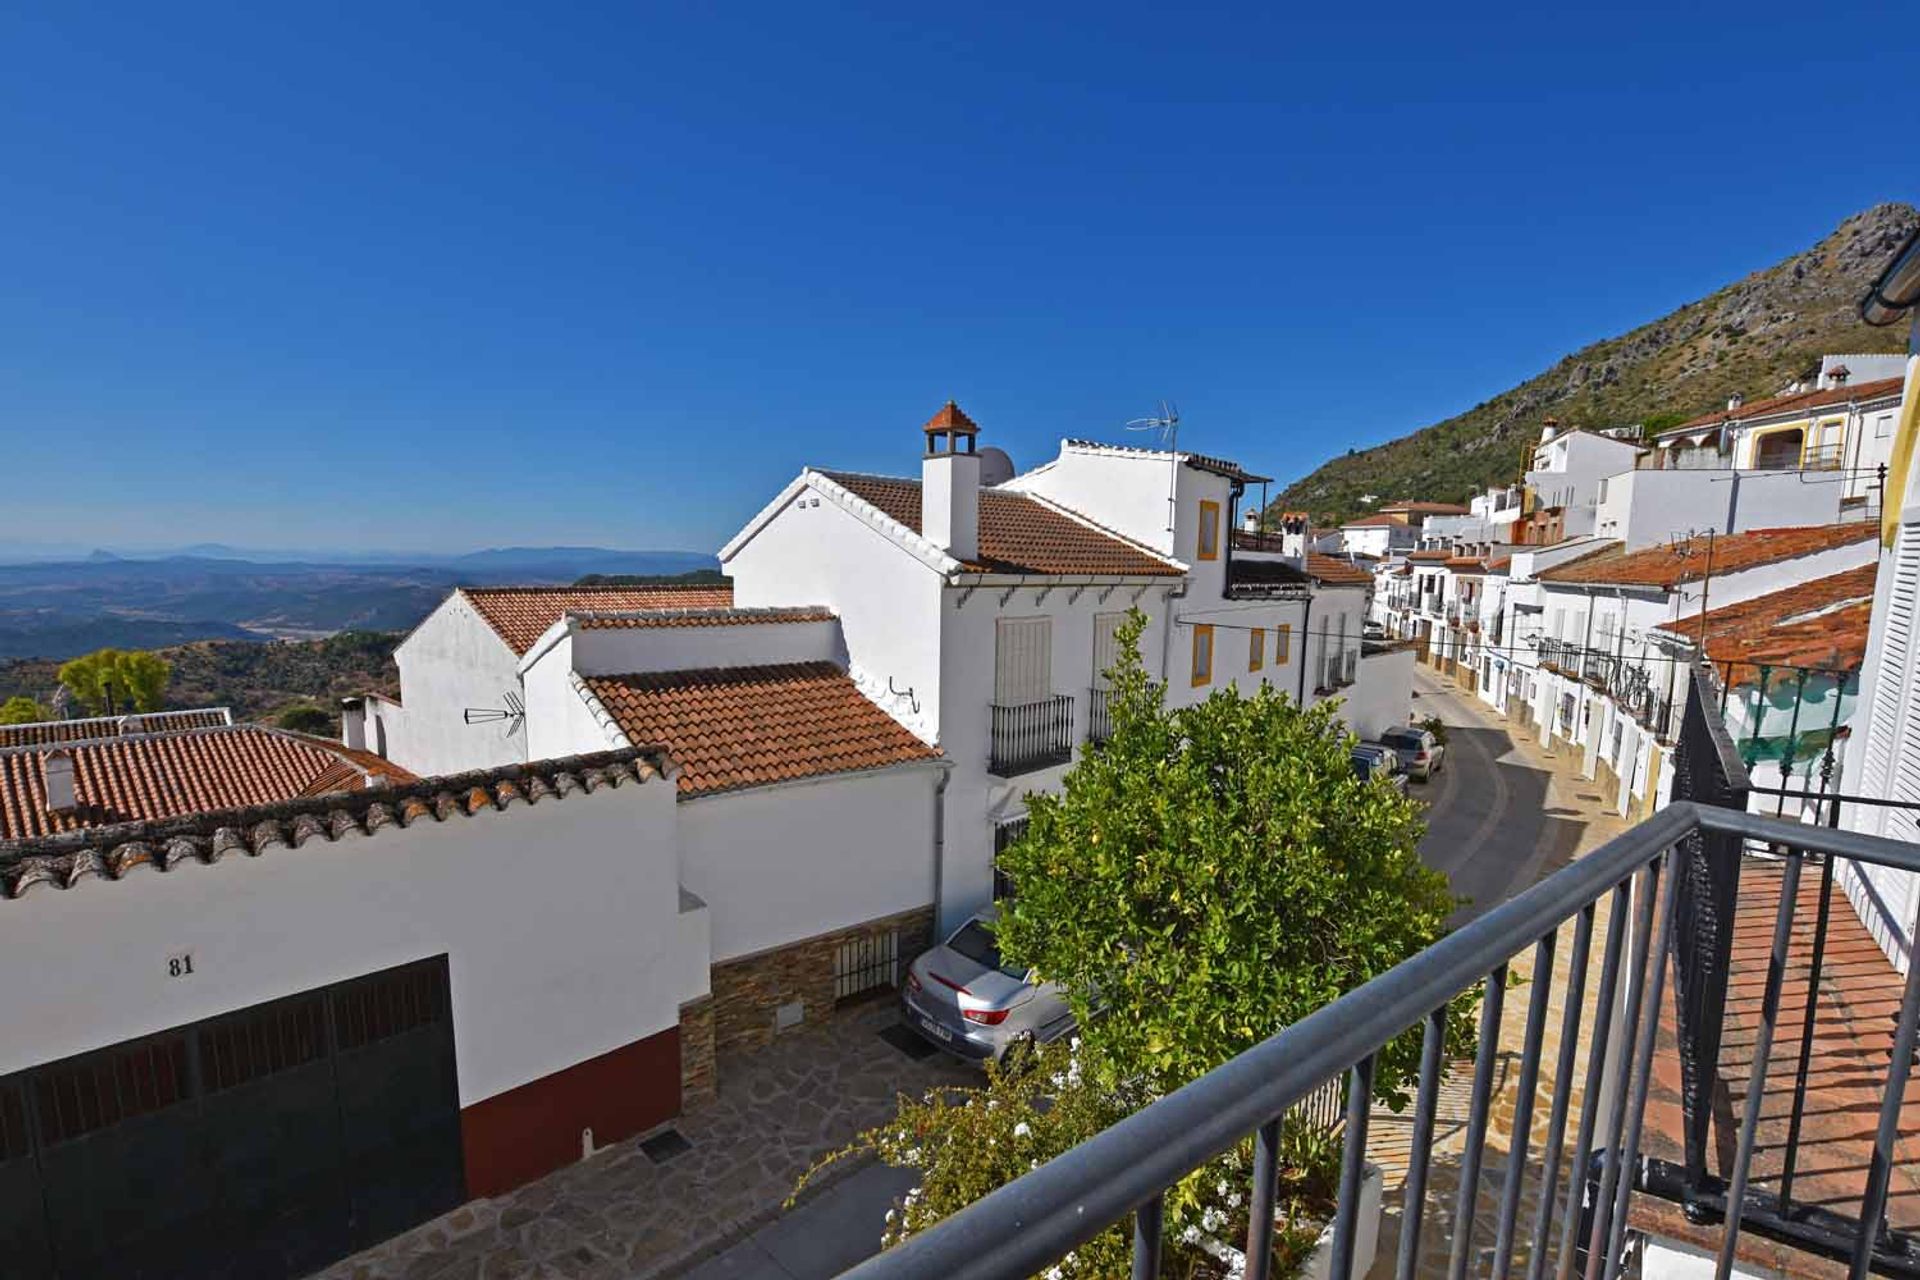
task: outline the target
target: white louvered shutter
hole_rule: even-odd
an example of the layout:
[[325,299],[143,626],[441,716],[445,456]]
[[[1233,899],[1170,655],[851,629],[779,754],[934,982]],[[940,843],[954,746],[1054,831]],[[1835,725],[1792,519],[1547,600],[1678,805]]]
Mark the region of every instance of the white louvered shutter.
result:
[[1920,761],[1913,757],[1920,748],[1920,727],[1913,726],[1907,713],[1916,677],[1914,640],[1916,595],[1920,595],[1920,525],[1903,525],[1899,530],[1890,566],[1892,575],[1877,670],[1868,711],[1862,776],[1866,794],[1885,798],[1920,800]]
[[1113,666],[1118,656],[1117,631],[1125,619],[1125,613],[1109,612],[1095,615],[1093,628],[1092,687],[1102,689],[1109,687],[1109,681],[1106,674]]
[[999,619],[997,632],[995,702],[1001,706],[1023,705],[1043,701],[1051,692],[1051,618]]

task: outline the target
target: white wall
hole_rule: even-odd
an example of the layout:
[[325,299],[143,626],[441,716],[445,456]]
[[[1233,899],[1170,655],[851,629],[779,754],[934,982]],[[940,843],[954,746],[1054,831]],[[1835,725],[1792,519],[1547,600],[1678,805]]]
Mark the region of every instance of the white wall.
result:
[[1841,473],[1696,470],[1631,470],[1605,479],[1606,495],[1598,506],[1595,534],[1623,541],[1628,550],[1637,550],[1693,531],[1715,530],[1723,534],[1762,528],[1831,524],[1840,518],[1840,502],[1846,487]]
[[388,720],[388,758],[417,774],[427,776],[526,761],[525,732],[500,721],[468,726],[462,715],[469,708],[504,709],[506,693],[522,694],[517,657],[459,592],[453,593],[395,649],[395,660],[400,672],[404,713]]
[[[827,661],[844,666],[847,658],[837,621],[778,622],[634,628],[581,626],[578,622],[562,622],[572,637],[572,668],[588,676]],[[537,659],[543,645],[557,638],[551,630],[530,652],[522,667]]]
[[[212,866],[189,862],[165,872],[138,869],[119,882],[86,881],[69,891],[41,887],[0,904],[0,971],[34,976],[0,989],[0,1074],[440,953],[449,954],[461,1104],[473,1103],[676,1025],[689,966],[675,953],[679,904],[672,785],[657,779],[486,813],[268,851],[258,858],[231,853]],[[166,959],[186,951],[194,957],[191,977],[169,978]]]
[[1360,660],[1356,684],[1343,691],[1342,718],[1356,735],[1363,739],[1375,739],[1388,728],[1407,724],[1411,709],[1415,653],[1410,649],[1396,649],[1386,652],[1363,655]]
[[[867,695],[928,741],[937,741],[940,733],[940,606],[943,583],[940,575],[881,533],[805,484],[783,502],[769,522],[722,563],[734,583],[736,607],[826,605],[839,615],[852,675]],[[902,694],[889,695],[888,682]]]
[[848,774],[684,800],[679,807],[683,881],[710,906],[712,961],[717,963],[934,902],[933,795],[941,766],[918,764],[866,774]]

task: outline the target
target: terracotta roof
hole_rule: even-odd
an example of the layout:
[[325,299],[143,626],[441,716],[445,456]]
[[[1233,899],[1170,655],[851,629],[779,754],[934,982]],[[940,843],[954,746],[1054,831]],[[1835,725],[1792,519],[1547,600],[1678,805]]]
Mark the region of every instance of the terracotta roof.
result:
[[924,426],[923,430],[929,432],[956,432],[966,434],[977,434],[979,430],[978,426],[964,411],[959,409],[955,400],[949,399],[946,403]]
[[850,675],[829,661],[775,665],[591,677],[584,681],[632,743],[661,745],[680,768],[679,785],[682,795],[699,795],[835,773],[875,769],[915,761],[940,759],[939,751],[921,741],[860,692]]
[[568,611],[625,611],[655,609],[731,607],[732,584],[721,586],[490,587],[460,589],[476,610],[517,655],[524,656],[541,636]]
[[[1877,566],[1869,564],[1847,572],[1809,581],[1708,612],[1704,619],[1707,657],[1715,664],[1757,664],[1851,670],[1860,667],[1866,650]],[[1697,643],[1703,621],[1698,615],[1657,628]]]
[[1406,521],[1387,514],[1376,514],[1343,523],[1339,528],[1402,527],[1408,527]]
[[69,889],[88,878],[118,880],[141,866],[164,872],[183,862],[212,863],[233,852],[256,857],[276,848],[296,849],[317,838],[329,843],[348,836],[372,835],[388,827],[451,819],[651,779],[669,771],[670,763],[654,753],[632,748],[346,791],[255,806],[90,829],[27,840],[0,842],[0,899],[18,898],[37,884]]
[[1781,395],[1702,415],[1659,433],[1656,438],[1662,439],[1706,427],[1789,413],[1809,412],[1816,409],[1899,394],[1905,378],[1895,377],[1853,385]]
[[[979,559],[964,564],[967,572],[1011,574],[1121,576],[1177,576],[1182,572],[1176,565],[1118,535],[1086,524],[1026,495],[983,488],[979,495]],[[917,534],[921,529],[921,492],[919,480],[845,473],[821,473]]]
[[1511,565],[1511,556],[1503,556],[1491,560],[1487,565],[1487,572],[1496,574],[1509,572]]
[[824,606],[742,608],[728,607],[650,610],[615,612],[569,610],[566,616],[572,619],[583,629],[637,629],[833,622],[837,615]]
[[1257,483],[1269,483],[1273,478],[1249,472],[1232,460],[1186,452],[1172,454],[1164,450],[1157,450],[1122,444],[1114,444],[1086,439],[1070,438],[1063,442],[1072,447],[1161,459],[1177,456],[1182,463],[1197,470],[1244,482]]
[[0,748],[57,744],[126,736],[134,734],[224,726],[232,723],[230,710],[220,707],[157,712],[0,726]]
[[1442,549],[1418,550],[1408,553],[1406,558],[1409,562],[1434,563],[1445,563],[1453,558],[1451,552]]
[[1455,556],[1447,559],[1444,563],[1446,568],[1456,573],[1474,575],[1483,574],[1488,571],[1487,563],[1476,557],[1465,557]]
[[[173,818],[367,786],[376,780],[411,780],[413,775],[373,755],[302,734],[247,724],[41,747],[15,748],[0,753],[0,840],[18,840],[106,825]],[[47,812],[44,782],[46,758],[58,750],[73,757],[77,808],[61,813]]]
[[1421,500],[1415,500],[1384,505],[1378,509],[1383,513],[1400,512],[1424,515],[1465,515],[1470,513],[1470,508],[1456,504]]
[[1306,558],[1307,570],[1315,580],[1328,585],[1371,585],[1372,573],[1347,561],[1333,556],[1311,552]]
[[[1539,580],[1552,583],[1625,585],[1667,588],[1703,577],[1707,566],[1707,539],[1697,537],[1684,555],[1663,544],[1628,553],[1618,543],[1539,572]],[[1861,523],[1764,529],[1715,538],[1711,568],[1716,576],[1872,540],[1878,533],[1878,524]]]

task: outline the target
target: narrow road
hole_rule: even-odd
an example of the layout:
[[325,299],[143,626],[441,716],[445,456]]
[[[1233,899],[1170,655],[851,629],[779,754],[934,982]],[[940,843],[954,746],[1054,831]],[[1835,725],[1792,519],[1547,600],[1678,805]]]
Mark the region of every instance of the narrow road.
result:
[[1441,772],[1428,784],[1413,783],[1413,795],[1427,802],[1429,830],[1419,849],[1424,862],[1448,875],[1456,894],[1468,901],[1455,919],[1458,924],[1492,908],[1570,861],[1576,852],[1614,834],[1622,825],[1599,813],[1599,797],[1590,784],[1574,777],[1566,753],[1547,753],[1479,699],[1424,668],[1414,668],[1415,716],[1438,716],[1447,727],[1447,752]]

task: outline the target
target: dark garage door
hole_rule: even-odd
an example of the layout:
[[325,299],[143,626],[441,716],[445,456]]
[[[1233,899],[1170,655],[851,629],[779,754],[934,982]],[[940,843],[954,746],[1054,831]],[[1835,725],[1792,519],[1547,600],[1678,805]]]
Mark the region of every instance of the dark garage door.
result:
[[0,1251],[9,1277],[269,1280],[303,1274],[458,1204],[465,1196],[446,958],[439,956],[0,1078]]

